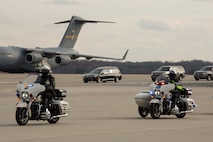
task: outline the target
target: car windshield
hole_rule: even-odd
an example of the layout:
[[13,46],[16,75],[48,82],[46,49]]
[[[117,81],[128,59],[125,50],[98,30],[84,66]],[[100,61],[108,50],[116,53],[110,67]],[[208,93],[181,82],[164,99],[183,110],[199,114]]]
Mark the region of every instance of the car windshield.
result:
[[161,67],[156,71],[169,71],[169,67]]
[[23,83],[39,83],[41,78],[39,74],[29,74],[23,81]]
[[200,69],[203,71],[209,71],[213,68],[211,67],[204,67]]
[[103,70],[101,69],[95,69],[90,72],[92,74],[98,74]]

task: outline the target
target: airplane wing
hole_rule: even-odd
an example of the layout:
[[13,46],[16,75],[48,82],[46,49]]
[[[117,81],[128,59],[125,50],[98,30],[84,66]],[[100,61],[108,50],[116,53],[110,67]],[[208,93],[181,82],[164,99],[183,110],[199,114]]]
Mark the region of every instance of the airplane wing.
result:
[[125,60],[129,50],[129,48],[125,53],[122,58],[116,58],[106,57],[100,56],[86,55],[82,54],[72,55],[74,57],[78,57],[76,58],[80,57],[84,57],[89,60],[93,58],[107,59],[116,60]]
[[75,50],[54,48],[41,48],[37,47],[34,49],[27,49],[28,52],[32,53],[32,52],[41,54],[44,57],[50,58],[54,56],[60,55],[65,56],[69,56],[71,60],[72,59],[76,59],[80,57],[83,57],[89,60],[93,58],[105,59],[118,60],[125,60],[128,53],[129,49],[126,51],[122,58],[114,58],[110,57],[96,56],[92,55],[80,54],[76,51]]

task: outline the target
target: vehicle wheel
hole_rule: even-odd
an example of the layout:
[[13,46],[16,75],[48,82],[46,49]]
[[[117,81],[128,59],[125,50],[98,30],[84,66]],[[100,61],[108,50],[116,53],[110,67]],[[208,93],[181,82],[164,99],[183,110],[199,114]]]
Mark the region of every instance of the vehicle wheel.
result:
[[119,78],[117,77],[115,77],[114,80],[117,84],[119,80]]
[[148,109],[144,109],[143,107],[138,106],[138,111],[141,117],[145,118],[149,113],[149,110]]
[[208,81],[212,80],[211,79],[211,75],[208,75],[207,78]]
[[187,113],[182,113],[180,114],[176,114],[176,117],[179,118],[184,118],[186,114]]
[[195,78],[196,81],[199,81],[199,78]]
[[17,108],[16,111],[16,122],[20,125],[26,125],[28,122],[29,118],[29,114],[26,114],[27,110],[27,108]]
[[88,83],[88,81],[86,80],[84,80],[84,83]]
[[96,82],[99,83],[101,82],[101,78],[99,77],[98,76]]
[[[181,104],[181,101],[179,105],[178,103],[179,112],[184,111],[186,111],[186,107],[185,103],[182,102]],[[176,114],[176,117],[179,118],[184,118],[186,114],[187,113],[179,113],[181,114]]]
[[150,115],[151,115],[153,119],[158,119],[160,117],[161,113],[159,108],[159,104],[152,103],[150,107]]
[[59,121],[59,117],[57,117],[55,118],[46,120],[51,124],[54,124],[58,122]]
[[182,74],[179,76],[179,81],[183,81],[183,77],[184,78]]

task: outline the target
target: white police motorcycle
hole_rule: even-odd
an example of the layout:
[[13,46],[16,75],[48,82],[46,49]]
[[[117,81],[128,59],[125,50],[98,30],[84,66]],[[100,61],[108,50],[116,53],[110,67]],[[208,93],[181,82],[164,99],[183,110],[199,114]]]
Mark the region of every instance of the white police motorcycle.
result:
[[[135,101],[138,106],[138,111],[141,117],[146,117],[150,112],[150,114],[153,119],[157,119],[162,115],[169,115],[171,114],[176,115],[177,118],[184,118],[187,112],[188,113],[193,112],[193,109],[198,106],[196,105],[194,100],[190,98],[189,98],[192,94],[192,90],[185,88],[184,87],[182,91],[177,91],[175,88],[175,84],[169,83],[169,79],[165,76],[162,75],[157,78],[155,82],[153,82],[150,86],[150,90],[148,91],[138,93],[135,97]],[[176,105],[177,109],[175,110],[171,109],[172,103],[171,99],[172,97],[172,93],[176,93],[177,97]],[[171,92],[174,91],[176,92]]]
[[59,89],[54,89],[55,93],[48,108],[49,108],[49,114],[48,114],[44,117],[42,117],[41,113],[43,109],[42,96],[45,92],[46,89],[45,86],[40,84],[39,82],[40,74],[38,73],[31,73],[22,81],[17,85],[17,94],[18,102],[16,105],[16,122],[20,125],[26,125],[28,122],[28,120],[46,120],[51,124],[57,123],[59,119],[59,118],[68,116],[68,111],[70,111],[71,110],[68,102],[64,101],[63,98],[66,97],[67,92],[65,90]]

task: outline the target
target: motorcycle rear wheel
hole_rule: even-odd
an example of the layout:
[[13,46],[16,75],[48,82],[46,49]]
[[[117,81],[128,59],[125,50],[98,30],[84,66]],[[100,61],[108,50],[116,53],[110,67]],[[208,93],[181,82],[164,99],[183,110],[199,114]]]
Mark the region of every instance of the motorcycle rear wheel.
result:
[[184,118],[186,114],[187,113],[182,113],[180,114],[176,114],[176,117],[179,118]]
[[159,104],[153,103],[152,103],[150,107],[150,115],[151,115],[153,119],[158,119],[160,117],[161,113],[160,109],[159,108]]
[[59,117],[57,117],[55,118],[46,120],[50,123],[48,124],[54,124],[58,122],[59,121]]
[[28,122],[29,118],[29,114],[26,114],[27,110],[27,108],[17,108],[16,113],[16,122],[20,125],[26,125]]
[[[180,101],[179,100],[178,107],[180,112],[182,111],[186,111],[186,104],[184,102]],[[176,117],[179,118],[184,118],[186,114],[186,113],[179,113],[181,114],[176,114]]]

